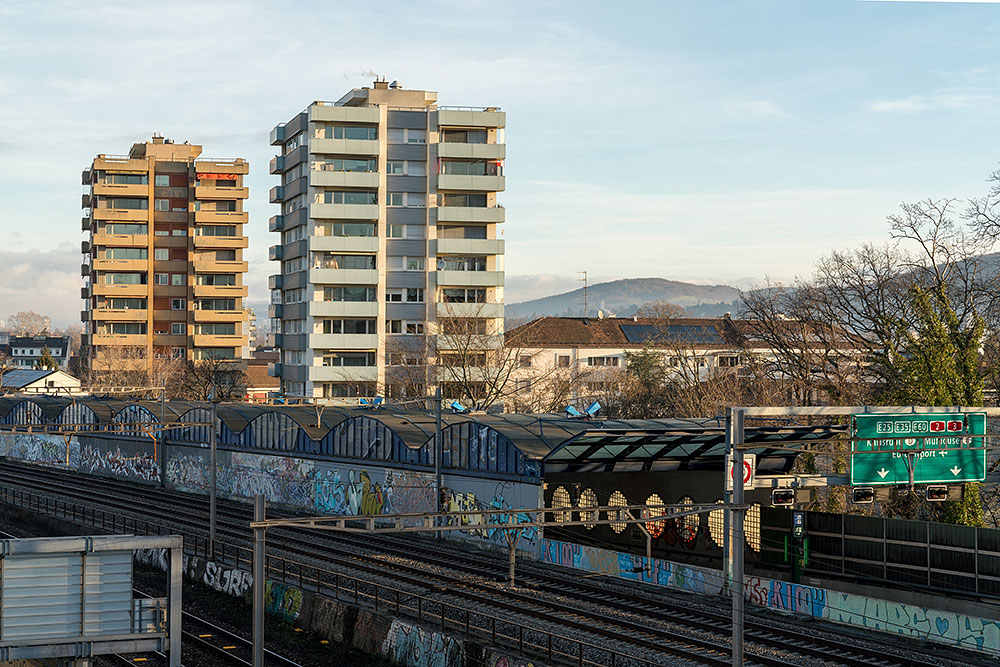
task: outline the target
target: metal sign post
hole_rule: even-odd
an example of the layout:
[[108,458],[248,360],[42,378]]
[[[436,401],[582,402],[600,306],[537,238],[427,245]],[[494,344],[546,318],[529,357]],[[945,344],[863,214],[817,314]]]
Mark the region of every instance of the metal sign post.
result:
[[[732,667],[743,667],[744,586],[744,510],[742,506],[744,501],[744,487],[742,483],[733,483],[732,500],[728,510],[731,515],[732,535],[730,541],[732,552],[732,584],[731,588],[732,608]],[[735,407],[729,409],[731,416],[730,446],[734,470],[741,472],[744,468],[744,454],[743,447],[745,434],[744,425],[744,408]]]
[[[265,529],[262,525],[253,526],[254,541],[253,554],[253,627],[252,633],[253,651],[252,667],[264,667],[264,634],[265,580],[266,576],[265,565]],[[259,523],[265,521],[265,500],[263,495],[257,494],[254,500],[254,522]]]
[[216,536],[216,508],[217,486],[217,429],[216,425],[217,417],[217,404],[213,399],[211,404],[210,433],[209,443],[210,447],[210,464],[209,462],[210,482],[209,513],[210,513],[209,540],[210,552],[214,557]]

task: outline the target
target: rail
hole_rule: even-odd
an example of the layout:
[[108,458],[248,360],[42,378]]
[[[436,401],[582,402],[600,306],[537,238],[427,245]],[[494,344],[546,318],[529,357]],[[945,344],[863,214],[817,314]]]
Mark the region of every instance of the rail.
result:
[[497,112],[502,111],[500,107],[465,106],[453,105],[439,105],[438,110],[474,111],[481,112]]
[[[653,667],[656,663],[633,655],[509,619],[498,619],[496,615],[477,611],[388,585],[274,555],[266,555],[265,570],[268,577],[338,601],[347,601],[373,608],[376,612],[391,613],[446,632],[457,633],[467,639],[489,641],[490,646],[514,650],[521,656],[547,660],[551,665],[556,660],[579,667],[616,667],[623,665]],[[85,507],[23,490],[4,487],[0,489],[0,499],[6,504],[102,530],[124,534],[182,535],[185,554],[248,570],[252,567],[253,549],[216,540],[213,544],[208,537],[162,526],[158,523],[121,516],[110,511]]]

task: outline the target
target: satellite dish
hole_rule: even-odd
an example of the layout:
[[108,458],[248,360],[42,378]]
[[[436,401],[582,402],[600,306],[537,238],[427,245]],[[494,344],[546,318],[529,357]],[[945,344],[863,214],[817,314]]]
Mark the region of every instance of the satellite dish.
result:
[[605,315],[603,310],[599,310],[598,313],[598,319],[600,320],[604,319]]
[[447,265],[445,260],[443,259],[438,259],[437,264],[437,270],[441,271],[444,270]]

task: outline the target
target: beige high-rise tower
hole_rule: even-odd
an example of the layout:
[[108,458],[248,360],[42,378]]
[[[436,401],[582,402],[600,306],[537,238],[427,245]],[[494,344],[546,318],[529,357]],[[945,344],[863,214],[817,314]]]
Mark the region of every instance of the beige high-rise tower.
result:
[[242,208],[248,193],[242,182],[249,168],[246,159],[200,159],[202,146],[175,143],[157,135],[149,142],[134,144],[127,156],[99,154],[83,173],[82,183],[91,187],[83,197],[82,229],[90,238],[82,243],[85,310],[81,313],[91,366],[97,378],[105,371],[127,368],[150,372],[157,358],[198,361],[208,359],[242,360],[248,343],[244,302],[248,290],[244,284],[247,213]]
[[317,397],[426,395],[439,382],[447,395],[456,375],[441,375],[440,367],[488,366],[491,348],[499,346],[503,329],[504,244],[499,229],[505,218],[496,196],[505,189],[505,114],[496,107],[438,107],[437,93],[376,81],[373,86],[352,90],[335,102],[313,102],[302,112],[271,130],[271,144],[279,148],[269,170],[280,177],[269,198],[282,208],[270,221],[270,229],[282,236],[269,252],[281,270],[270,278],[272,329],[282,357],[274,369],[285,395]]

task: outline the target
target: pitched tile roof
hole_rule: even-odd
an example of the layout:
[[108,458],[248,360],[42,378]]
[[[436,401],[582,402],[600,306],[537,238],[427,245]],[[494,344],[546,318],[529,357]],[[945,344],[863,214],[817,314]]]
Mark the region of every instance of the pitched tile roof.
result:
[[633,318],[543,317],[508,332],[507,338],[512,344],[531,347],[575,346],[588,347],[641,347],[647,343],[655,345],[691,345],[701,348],[728,348],[739,343],[742,337],[734,321],[728,318],[677,318],[673,319]]

